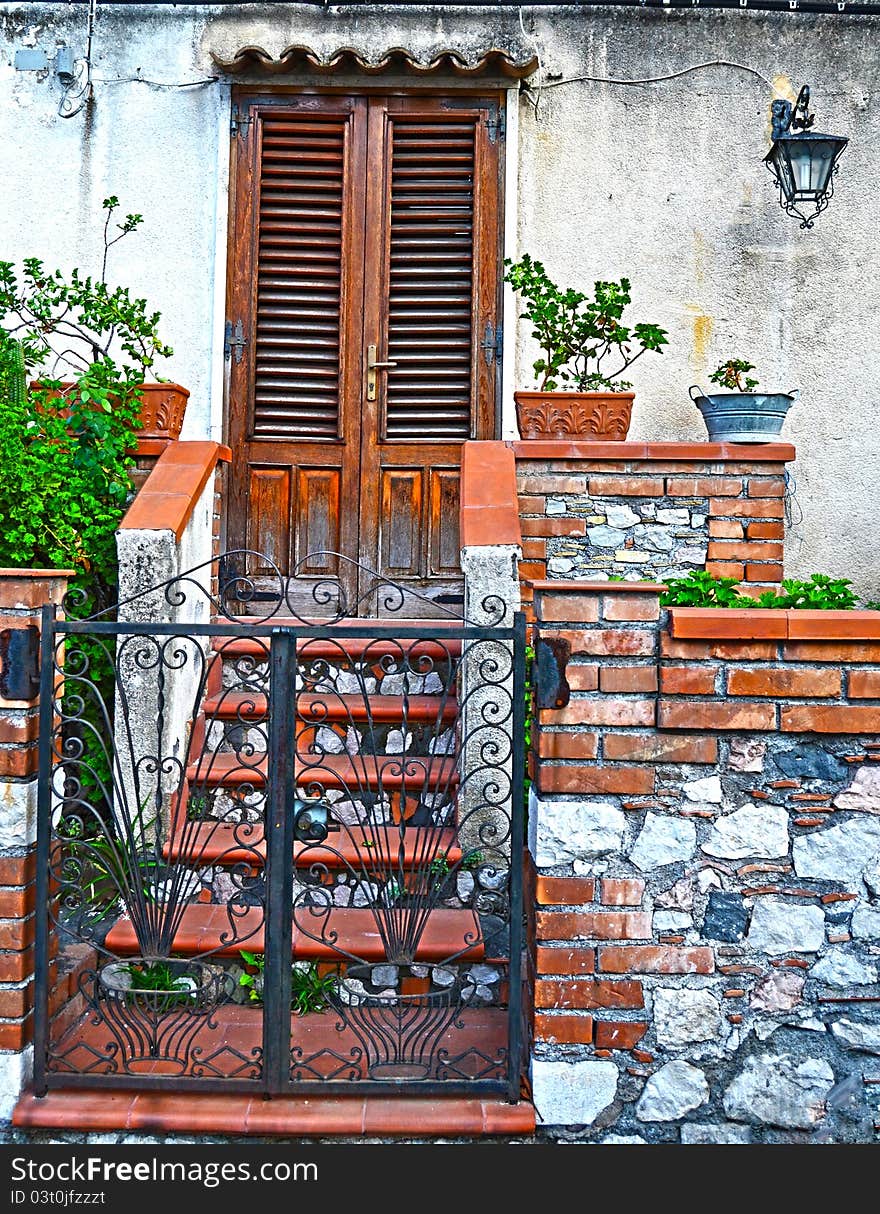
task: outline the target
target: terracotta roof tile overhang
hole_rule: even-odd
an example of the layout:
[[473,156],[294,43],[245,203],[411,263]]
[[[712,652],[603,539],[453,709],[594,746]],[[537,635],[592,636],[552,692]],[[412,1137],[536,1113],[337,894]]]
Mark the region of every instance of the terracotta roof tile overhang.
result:
[[376,58],[369,58],[355,48],[343,46],[325,57],[305,45],[291,45],[275,56],[260,46],[245,46],[228,59],[214,53],[213,58],[218,68],[230,75],[250,75],[255,73],[282,74],[305,72],[329,77],[356,74],[375,76],[398,74],[420,77],[450,74],[464,78],[483,77],[524,79],[538,68],[537,56],[519,59],[496,47],[468,57],[453,49],[444,49],[422,56],[402,47],[389,48]]

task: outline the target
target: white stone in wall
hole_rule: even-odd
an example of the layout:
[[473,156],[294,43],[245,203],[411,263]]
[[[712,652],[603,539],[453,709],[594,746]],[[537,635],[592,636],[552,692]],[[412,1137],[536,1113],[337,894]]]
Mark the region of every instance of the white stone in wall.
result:
[[712,856],[735,859],[751,856],[776,857],[787,855],[789,847],[788,814],[783,807],[763,803],[757,804],[748,804],[728,815],[722,817],[713,822],[708,840],[701,845],[703,851]]
[[625,533],[619,529],[605,525],[601,525],[587,528],[588,541],[595,547],[608,548],[615,548],[622,544],[625,538]]
[[545,511],[548,516],[561,515],[567,513],[567,506],[565,500],[558,498],[547,498],[545,506]]
[[768,974],[756,984],[749,1001],[751,1009],[772,1013],[789,1010],[796,1006],[801,1000],[806,980],[804,974],[790,969],[779,969]]
[[681,878],[669,888],[655,897],[655,907],[680,911],[691,911],[694,906],[694,882],[690,876]]
[[598,1061],[585,1061],[569,1062],[535,1059],[532,1065],[532,1083],[534,1104],[543,1123],[547,1125],[590,1125],[616,1099],[618,1071],[614,1062]]
[[880,858],[876,858],[863,870],[863,877],[864,883],[869,893],[872,898],[880,898]]
[[647,1145],[646,1140],[638,1135],[621,1135],[611,1134],[600,1140],[602,1145]]
[[0,781],[0,848],[6,849],[27,847],[36,841],[37,797],[37,779],[24,781]]
[[662,910],[654,913],[652,921],[653,931],[655,935],[662,932],[687,930],[693,926],[693,919],[691,915],[685,912],[670,910]]
[[14,1107],[21,1093],[30,1081],[33,1068],[33,1047],[29,1046],[22,1052],[0,1052],[0,1121],[10,1121]]
[[536,863],[539,868],[568,863],[577,858],[589,859],[621,849],[626,826],[625,814],[611,804],[602,802],[555,802],[536,799],[535,804],[537,825],[536,840]]
[[678,526],[688,526],[690,522],[690,514],[688,509],[684,508],[658,508],[656,517],[658,522]]
[[800,877],[843,882],[854,888],[861,887],[863,870],[880,856],[880,823],[870,816],[850,820],[796,839],[793,845],[794,872]]
[[728,1116],[735,1120],[791,1128],[810,1129],[826,1115],[825,1099],[834,1083],[834,1072],[824,1059],[812,1058],[800,1059],[790,1055],[768,1055],[750,1057],[723,1095],[723,1106]]
[[707,556],[707,546],[701,547],[682,547],[677,550],[676,555],[676,559],[679,564],[692,564],[697,566],[701,566],[705,564]]
[[643,872],[654,868],[692,858],[696,843],[696,830],[693,823],[684,819],[658,815],[649,812],[630,855],[631,861]]
[[574,567],[575,562],[571,559],[563,557],[553,557],[548,560],[548,573],[563,574],[570,572]]
[[606,516],[607,522],[612,528],[626,529],[640,522],[639,515],[626,505],[609,505],[606,509]]
[[720,777],[716,776],[710,776],[687,782],[681,786],[681,791],[686,798],[693,802],[715,804],[721,804],[723,794]]
[[749,1144],[751,1140],[751,1130],[746,1126],[730,1123],[688,1123],[681,1126],[681,1142],[686,1145],[701,1144]]
[[721,1014],[719,1001],[709,990],[674,987],[659,987],[654,990],[654,1019],[658,1044],[662,1046],[675,1049],[693,1042],[710,1040],[716,1037],[721,1027]]
[[673,1121],[698,1108],[709,1099],[709,1085],[702,1070],[682,1060],[674,1060],[664,1065],[649,1078],[636,1107],[636,1115],[640,1121]]
[[859,905],[854,912],[852,920],[852,936],[857,939],[875,939],[880,938],[880,907],[873,907],[865,905]]
[[867,1024],[853,1021],[847,1018],[843,1018],[831,1024],[832,1034],[845,1046],[854,1050],[880,1055],[880,1026]]
[[[856,957],[839,949],[833,949],[809,970],[809,976],[827,985],[843,988],[853,985],[870,985],[877,981],[877,972],[876,968],[865,965]],[[878,914],[878,927],[880,927],[880,914]]]
[[781,898],[760,897],[756,900],[747,942],[752,948],[771,954],[782,954],[790,951],[803,952],[813,952],[821,948],[825,940],[825,915],[819,907],[794,905]]
[[836,808],[861,811],[872,814],[880,814],[880,769],[876,766],[864,766],[857,769],[850,786],[835,797],[833,803]]
[[675,543],[673,534],[670,528],[654,524],[641,524],[634,529],[635,542],[643,547],[653,551],[662,552],[671,552]]
[[745,772],[759,772],[763,770],[764,760],[766,752],[766,743],[752,738],[731,739],[728,757],[728,766],[730,770]]

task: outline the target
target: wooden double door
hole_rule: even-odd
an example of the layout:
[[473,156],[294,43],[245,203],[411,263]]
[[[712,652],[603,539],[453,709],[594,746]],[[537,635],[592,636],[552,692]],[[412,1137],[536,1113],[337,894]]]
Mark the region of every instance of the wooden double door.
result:
[[[298,92],[281,94],[239,93],[234,100],[231,237],[227,333],[229,442],[234,450],[226,545],[267,555],[269,562],[250,556],[248,573],[269,583],[277,567],[307,589],[329,576],[340,579],[348,603],[367,615],[383,614],[370,589],[370,569],[432,600],[450,604],[460,598],[458,514],[460,450],[465,439],[495,437],[499,402],[503,143],[502,96],[433,96]],[[413,598],[406,614],[431,614],[431,608]]]

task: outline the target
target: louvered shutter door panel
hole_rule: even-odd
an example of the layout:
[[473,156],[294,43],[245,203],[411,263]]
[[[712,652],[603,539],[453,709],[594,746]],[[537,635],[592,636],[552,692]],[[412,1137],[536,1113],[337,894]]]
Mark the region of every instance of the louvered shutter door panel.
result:
[[471,434],[474,217],[475,119],[461,118],[409,121],[395,114],[391,132],[388,335],[388,359],[399,365],[388,372],[385,435],[387,440],[460,442]]
[[263,114],[259,190],[257,295],[256,302],[253,438],[336,439],[340,432],[340,315],[347,122],[345,116],[304,115],[301,121],[290,115]]

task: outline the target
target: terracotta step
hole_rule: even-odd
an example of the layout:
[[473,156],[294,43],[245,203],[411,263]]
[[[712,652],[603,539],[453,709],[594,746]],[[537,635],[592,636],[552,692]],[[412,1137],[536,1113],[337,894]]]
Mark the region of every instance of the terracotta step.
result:
[[[221,822],[189,822],[179,824],[163,848],[163,856],[167,861],[199,866],[263,863],[266,859],[263,823],[248,825]],[[374,828],[347,827],[331,832],[327,847],[294,843],[294,863],[304,866],[319,863],[333,869],[352,865],[357,872],[369,856],[393,856],[396,864],[401,833],[396,825],[390,825],[386,831]],[[446,855],[451,865],[461,859],[461,850],[455,840],[455,832],[449,828],[441,831],[409,826],[403,831],[404,867],[423,862],[426,857]]]
[[[378,930],[374,913],[369,909],[333,907],[326,918],[307,919],[307,908],[294,908],[293,957],[297,959],[340,960],[340,950],[369,962],[381,962],[387,959],[386,947]],[[194,902],[183,910],[171,950],[174,955],[227,957],[237,959],[242,948],[255,953],[265,952],[263,908],[253,907],[230,918],[226,906]],[[430,912],[415,957],[416,961],[475,960],[484,958],[484,942],[480,936],[478,919],[473,911],[440,908]],[[122,918],[113,925],[105,939],[106,950],[118,956],[135,955],[140,948],[130,919]],[[321,939],[315,940],[301,928],[303,922]],[[337,940],[338,950],[325,941],[330,938]],[[227,943],[221,943],[221,935],[235,937]],[[399,916],[407,912],[394,911]]]
[[[399,791],[404,787],[411,796],[423,792],[442,793],[457,785],[458,777],[455,758],[441,756],[424,757],[401,755],[321,755],[297,754],[297,778],[304,782],[320,784],[324,789],[341,789],[355,795],[365,788]],[[204,755],[187,769],[187,779],[193,787],[232,787],[238,785],[261,785],[265,782],[267,754],[245,759],[234,752],[219,752]]]
[[19,1099],[13,1111],[12,1124],[20,1128],[64,1129],[85,1132],[124,1130],[132,1132],[250,1135],[317,1138],[348,1137],[468,1137],[533,1135],[536,1125],[535,1107],[526,1100],[511,1105],[502,1099],[456,1096],[321,1094],[319,1082],[314,1093],[265,1099],[260,1095],[174,1091],[160,1092],[95,1088],[54,1090],[39,1099],[28,1091]]
[[[388,724],[423,722],[450,724],[458,717],[458,706],[456,698],[426,695],[401,696],[342,694],[330,690],[323,692],[297,691],[294,706],[297,722],[325,721]],[[253,720],[265,721],[268,714],[268,697],[237,690],[227,690],[205,700],[203,710],[208,719],[237,722]]]
[[[326,660],[334,664],[343,664],[366,657],[372,662],[387,656],[404,657],[410,662],[416,658],[428,658],[441,662],[460,656],[462,642],[453,634],[460,624],[443,621],[392,621],[370,620],[367,626],[384,625],[381,636],[334,636],[334,627],[328,627],[326,635],[298,639],[297,650],[300,659]],[[222,634],[223,622],[217,624],[218,634],[212,639],[213,648],[227,657],[251,656],[266,661],[270,646],[270,632],[256,628],[252,636],[225,638]],[[418,630],[417,636],[396,639],[395,629],[401,630],[408,626]],[[296,621],[272,618],[271,626],[296,625]],[[443,631],[452,631],[448,640],[441,640]],[[365,621],[351,621],[350,625],[364,627]],[[252,619],[238,622],[253,623]]]

